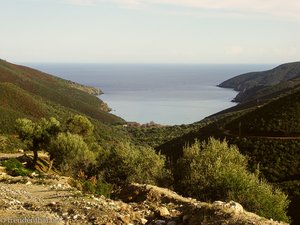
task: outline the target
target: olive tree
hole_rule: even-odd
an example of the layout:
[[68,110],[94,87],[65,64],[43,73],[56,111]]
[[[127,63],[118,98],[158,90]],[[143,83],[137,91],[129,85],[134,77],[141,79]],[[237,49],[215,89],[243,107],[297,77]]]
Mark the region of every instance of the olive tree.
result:
[[33,159],[33,166],[35,166],[38,158],[38,151],[47,148],[50,142],[52,137],[54,137],[59,133],[60,129],[60,123],[56,118],[52,117],[48,119],[42,118],[40,121],[36,122],[33,121],[25,118],[16,120],[16,130],[18,134],[21,139],[26,145],[27,149],[25,150],[29,150],[33,151],[34,156]]

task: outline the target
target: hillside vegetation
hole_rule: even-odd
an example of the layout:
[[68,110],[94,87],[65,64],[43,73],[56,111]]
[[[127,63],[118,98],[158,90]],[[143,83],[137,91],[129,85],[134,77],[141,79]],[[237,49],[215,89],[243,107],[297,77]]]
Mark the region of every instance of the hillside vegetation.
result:
[[[16,65],[0,60],[0,83],[5,90],[2,91],[0,98],[0,106],[15,112],[14,114],[24,114],[33,117],[37,117],[53,115],[57,110],[61,115],[63,111],[75,111],[84,114],[102,122],[111,124],[124,123],[124,120],[118,117],[108,113],[108,108],[106,104],[98,98],[90,93],[96,93],[95,90],[72,82],[61,79],[27,67]],[[52,108],[49,112],[49,104]],[[48,108],[44,105],[47,104]]]
[[[299,150],[300,142],[300,96],[299,81],[300,63],[291,63],[285,64],[267,72],[250,73],[233,78],[221,84],[220,86],[234,88],[237,90],[241,90],[240,94],[243,98],[240,104],[210,116],[212,122],[205,126],[169,141],[168,141],[157,147],[157,150],[166,155],[171,161],[173,166],[184,154],[184,150],[187,145],[192,145],[196,140],[208,140],[211,136],[221,140],[225,139],[231,144],[237,145],[241,153],[246,155],[249,159],[249,169],[254,172],[259,167],[260,176],[285,190],[291,201],[289,209],[289,214],[296,225],[300,222],[299,212],[300,206],[299,202],[300,196],[300,154]],[[175,168],[175,180],[178,174]]]

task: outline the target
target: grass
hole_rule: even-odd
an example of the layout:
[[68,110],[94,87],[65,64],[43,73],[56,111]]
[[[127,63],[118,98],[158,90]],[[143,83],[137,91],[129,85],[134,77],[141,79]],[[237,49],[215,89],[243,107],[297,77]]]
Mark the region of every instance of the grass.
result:
[[5,167],[8,174],[12,176],[27,176],[33,173],[34,171],[30,169],[25,168],[25,167],[21,162],[16,159],[12,158],[14,159],[9,159],[3,162],[2,161],[2,166],[4,166]]

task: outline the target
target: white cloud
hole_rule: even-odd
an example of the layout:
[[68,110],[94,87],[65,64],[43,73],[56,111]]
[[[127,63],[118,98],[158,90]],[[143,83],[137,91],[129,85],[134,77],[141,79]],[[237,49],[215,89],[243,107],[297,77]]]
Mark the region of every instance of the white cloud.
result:
[[[188,8],[207,10],[216,11],[220,14],[234,14],[247,15],[251,14],[254,16],[259,15],[263,15],[299,19],[300,17],[300,0],[289,0],[288,2],[284,0],[222,0],[151,0],[152,3],[155,2],[155,4],[163,4],[177,6],[190,7]],[[150,3],[150,0],[146,1]]]
[[[106,3],[115,4],[122,7],[136,8],[144,6],[149,6],[156,7],[162,6],[169,7],[175,7],[179,10],[177,7],[184,7],[186,11],[188,9],[193,10],[192,15],[198,10],[200,14],[208,10],[210,13],[215,12],[219,14],[234,15],[242,15],[249,16],[250,13],[252,16],[259,15],[263,15],[287,18],[300,19],[300,0],[289,0],[288,2],[285,0],[64,0],[71,4],[82,5],[92,5],[98,3]],[[186,12],[182,12],[186,14]]]

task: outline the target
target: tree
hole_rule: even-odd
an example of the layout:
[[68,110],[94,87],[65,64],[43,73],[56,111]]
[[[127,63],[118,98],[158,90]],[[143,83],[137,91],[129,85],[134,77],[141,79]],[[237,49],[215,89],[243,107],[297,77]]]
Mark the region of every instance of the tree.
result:
[[34,155],[33,160],[33,166],[35,166],[38,158],[38,151],[47,148],[50,142],[52,137],[54,137],[59,133],[60,129],[60,122],[53,117],[49,118],[48,120],[44,118],[37,122],[33,122],[32,120],[24,118],[22,119],[17,119],[16,122],[16,130],[18,134],[22,141],[26,144],[27,150],[29,150],[33,151]]
[[75,115],[67,121],[67,131],[69,131],[71,133],[81,135],[82,137],[86,137],[91,135],[93,133],[94,127],[87,117],[80,115]]

